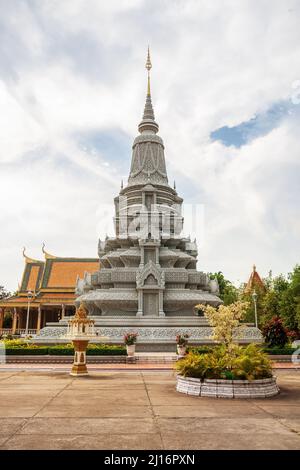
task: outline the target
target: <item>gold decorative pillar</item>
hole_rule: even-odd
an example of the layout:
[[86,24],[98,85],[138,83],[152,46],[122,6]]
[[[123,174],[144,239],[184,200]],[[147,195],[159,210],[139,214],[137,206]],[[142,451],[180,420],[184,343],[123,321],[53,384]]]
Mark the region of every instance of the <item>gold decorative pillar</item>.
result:
[[37,334],[39,334],[41,327],[41,322],[42,314],[41,305],[38,306],[37,324],[36,328],[37,330]]
[[62,304],[62,314],[61,319],[64,319],[65,317],[65,306],[66,305]]
[[75,352],[74,353],[74,360],[72,368],[70,375],[75,376],[89,375],[88,374],[86,363],[86,351],[89,340],[85,340],[79,339],[81,340],[72,340],[74,347]]
[[12,335],[15,335],[17,327],[17,310],[15,306],[13,314],[12,327]]
[[89,340],[95,337],[94,328],[94,321],[88,317],[88,312],[85,306],[81,304],[77,310],[75,316],[68,321],[68,331],[66,337],[69,337],[71,339],[74,346],[74,360],[72,368],[70,375],[75,376],[83,376],[88,374],[86,363],[86,351]]

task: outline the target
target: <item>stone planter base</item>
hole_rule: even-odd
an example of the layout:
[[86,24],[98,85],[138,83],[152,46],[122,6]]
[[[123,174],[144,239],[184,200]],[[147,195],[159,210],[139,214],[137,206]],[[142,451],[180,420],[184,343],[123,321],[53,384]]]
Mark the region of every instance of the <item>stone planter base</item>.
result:
[[223,398],[264,398],[271,397],[279,393],[279,388],[277,385],[275,375],[271,378],[250,381],[244,380],[205,379],[202,383],[200,379],[195,378],[185,377],[178,375],[177,378],[177,382],[176,391],[190,395],[206,397]]
[[186,354],[186,346],[181,346],[177,345],[177,354],[179,358],[181,358],[185,356]]
[[127,354],[129,357],[133,357],[135,354],[135,349],[136,345],[134,344],[132,345],[126,345],[127,353]]

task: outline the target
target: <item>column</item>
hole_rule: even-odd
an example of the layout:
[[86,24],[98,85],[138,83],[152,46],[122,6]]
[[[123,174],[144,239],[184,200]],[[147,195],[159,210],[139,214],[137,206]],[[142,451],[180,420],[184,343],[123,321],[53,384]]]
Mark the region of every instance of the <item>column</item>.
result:
[[64,320],[65,316],[65,306],[66,305],[62,304],[62,314],[61,319]]
[[140,267],[143,267],[144,265],[144,246],[141,246],[141,256]]
[[37,334],[39,334],[41,327],[41,322],[42,314],[41,305],[38,306],[37,324],[36,328],[37,330]]
[[165,317],[165,314],[163,310],[163,290],[159,290],[159,317]]
[[142,317],[143,315],[143,292],[140,288],[140,290],[138,290],[138,310],[136,316],[138,317]]
[[155,262],[157,266],[160,266],[159,259],[159,248],[158,245],[155,249],[155,258],[156,258]]
[[12,327],[12,335],[15,335],[17,327],[17,310],[15,306],[13,314]]

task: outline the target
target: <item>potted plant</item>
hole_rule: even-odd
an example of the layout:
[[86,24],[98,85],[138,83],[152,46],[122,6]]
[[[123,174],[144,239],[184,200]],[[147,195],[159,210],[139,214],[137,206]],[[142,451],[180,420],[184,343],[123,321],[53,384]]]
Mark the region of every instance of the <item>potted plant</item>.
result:
[[201,305],[212,329],[213,333],[212,338],[218,343],[214,348],[204,354],[200,354],[192,351],[175,364],[178,373],[177,378],[177,391],[184,393],[198,396],[232,398],[262,398],[274,396],[279,392],[275,377],[272,373],[272,365],[266,354],[256,345],[241,346],[237,344],[239,337],[239,332],[242,327],[240,321],[244,316],[249,304],[240,302],[236,302],[228,306],[221,305],[218,310],[214,307]]
[[188,343],[188,338],[191,336],[187,334],[179,334],[176,336],[177,350],[177,354],[182,357],[185,356],[186,352],[186,348]]
[[134,356],[135,352],[135,345],[137,341],[137,338],[138,334],[136,333],[126,333],[128,334],[124,335],[124,342],[126,346],[128,356]]

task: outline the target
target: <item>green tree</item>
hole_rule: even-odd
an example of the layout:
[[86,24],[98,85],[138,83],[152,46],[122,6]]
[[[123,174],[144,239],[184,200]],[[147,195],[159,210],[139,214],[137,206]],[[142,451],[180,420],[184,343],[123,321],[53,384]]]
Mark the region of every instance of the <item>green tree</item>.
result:
[[[253,323],[255,322],[255,312],[253,296],[252,297],[253,291],[246,291],[245,289],[246,285],[240,287],[240,300],[243,302],[248,302],[248,307],[244,319],[246,322]],[[263,311],[264,299],[267,292],[262,287],[256,286],[255,291],[257,295],[256,302],[257,309],[257,313],[259,328],[264,322],[264,315]]]
[[224,304],[225,305],[229,305],[237,301],[238,301],[239,293],[238,289],[232,284],[232,282],[225,278],[222,272],[220,271],[216,273],[210,273],[209,275],[210,279],[214,279],[218,281],[219,289],[219,295],[222,300],[223,300]]
[[5,287],[0,285],[0,300],[7,298],[11,296],[11,293],[4,288]]
[[288,340],[287,333],[282,321],[280,317],[273,317],[270,321],[266,323],[262,330],[262,331],[266,344],[271,347],[283,347],[287,344]]
[[261,323],[264,324],[269,321],[275,316],[279,316],[280,314],[280,297],[276,291],[272,290],[268,290],[270,291],[267,291],[262,300],[262,314]]
[[267,289],[264,296],[262,298],[262,316],[261,323],[264,324],[271,320],[275,316],[281,316],[282,307],[281,303],[282,299],[289,287],[289,281],[281,274],[273,279],[269,277],[267,282],[265,282]]
[[283,293],[280,304],[281,308],[280,315],[283,319],[284,325],[288,328],[294,330],[300,329],[300,265],[296,265],[292,273],[289,273],[289,281],[290,281],[288,289]]
[[[5,314],[4,318],[3,325],[4,328],[8,328],[11,326],[12,320],[12,315],[11,311],[6,311]],[[7,298],[11,296],[11,293],[4,288],[4,286],[0,286],[0,300],[6,299]]]

